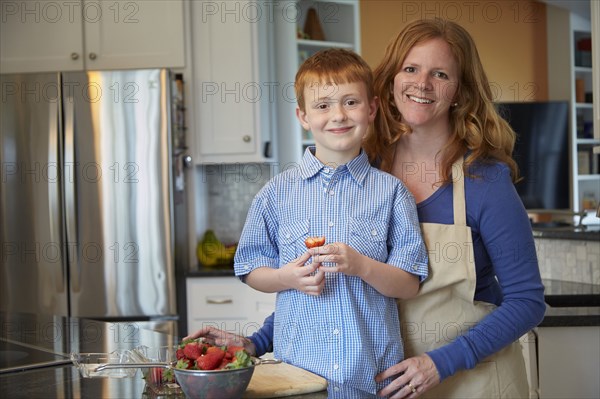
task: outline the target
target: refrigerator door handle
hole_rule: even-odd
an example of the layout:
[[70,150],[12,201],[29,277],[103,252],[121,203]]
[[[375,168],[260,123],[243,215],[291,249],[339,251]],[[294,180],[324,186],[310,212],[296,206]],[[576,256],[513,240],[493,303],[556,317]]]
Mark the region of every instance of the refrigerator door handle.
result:
[[[59,146],[58,136],[59,116],[58,99],[54,100],[50,100],[49,105],[48,162],[48,168],[55,168],[55,170],[60,171],[58,163],[58,144]],[[62,240],[57,237],[55,233],[61,230],[58,227],[60,223],[58,210],[61,209],[59,202],[59,196],[60,180],[57,174],[54,185],[48,178],[48,205],[49,209],[48,211],[50,228],[49,231],[51,244],[59,244]],[[57,292],[64,292],[64,284],[66,276],[66,267],[63,266],[57,276]]]
[[74,111],[75,103],[74,97],[70,96],[66,96],[64,100],[65,120],[64,153],[63,177],[65,197],[66,243],[66,250],[70,271],[71,269],[71,290],[74,292],[80,292],[80,265],[78,257],[79,250],[79,246],[77,242],[76,197],[76,189],[75,185],[76,175],[75,145],[74,141],[75,117]]

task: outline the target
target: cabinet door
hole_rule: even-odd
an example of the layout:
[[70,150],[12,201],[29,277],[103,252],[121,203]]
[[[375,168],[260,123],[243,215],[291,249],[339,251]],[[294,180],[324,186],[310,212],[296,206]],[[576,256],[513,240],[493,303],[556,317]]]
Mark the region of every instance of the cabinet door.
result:
[[83,60],[82,8],[80,2],[47,2],[35,0],[26,0],[18,1],[0,0],[1,17],[0,30],[0,74],[83,70]]
[[109,1],[83,0],[84,15],[86,68],[90,70],[147,68],[162,67],[183,67],[185,63],[184,50],[183,0],[113,0]]
[[264,147],[270,135],[269,112],[264,112],[269,105],[268,97],[270,88],[263,78],[269,71],[269,57],[265,50],[268,40],[266,36],[266,20],[261,11],[264,3],[247,0],[232,2],[196,1],[192,2],[192,45],[194,72],[194,90],[196,114],[198,153],[198,162],[261,162],[265,160]]

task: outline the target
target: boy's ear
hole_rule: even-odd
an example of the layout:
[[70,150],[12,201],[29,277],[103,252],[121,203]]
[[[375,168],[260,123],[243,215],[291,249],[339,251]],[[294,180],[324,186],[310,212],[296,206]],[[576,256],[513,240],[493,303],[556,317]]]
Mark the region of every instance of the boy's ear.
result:
[[369,122],[373,122],[377,113],[379,106],[379,98],[375,95],[371,101],[370,100],[369,107]]
[[296,116],[299,121],[304,129],[308,131],[310,129],[308,121],[306,119],[306,112],[301,110],[298,106],[296,109]]

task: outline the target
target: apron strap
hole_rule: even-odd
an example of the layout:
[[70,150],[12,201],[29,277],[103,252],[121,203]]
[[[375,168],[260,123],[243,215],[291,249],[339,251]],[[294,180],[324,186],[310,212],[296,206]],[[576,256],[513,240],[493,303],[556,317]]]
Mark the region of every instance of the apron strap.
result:
[[463,156],[460,156],[453,165],[452,169],[453,197],[453,203],[454,223],[455,225],[466,226],[466,207],[465,200],[464,179],[463,160]]

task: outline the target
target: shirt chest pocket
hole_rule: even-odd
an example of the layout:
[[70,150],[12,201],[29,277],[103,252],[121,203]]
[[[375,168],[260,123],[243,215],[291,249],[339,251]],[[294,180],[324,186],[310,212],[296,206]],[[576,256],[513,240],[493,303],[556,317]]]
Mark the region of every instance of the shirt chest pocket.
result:
[[388,226],[386,222],[378,220],[373,220],[350,218],[350,238],[349,245],[360,253],[380,262],[385,262],[388,256],[387,245],[387,236]]
[[308,236],[310,223],[309,220],[301,220],[293,222],[285,223],[280,226],[279,236],[280,244],[280,265],[285,265],[299,256],[306,251],[306,248],[304,242]]

